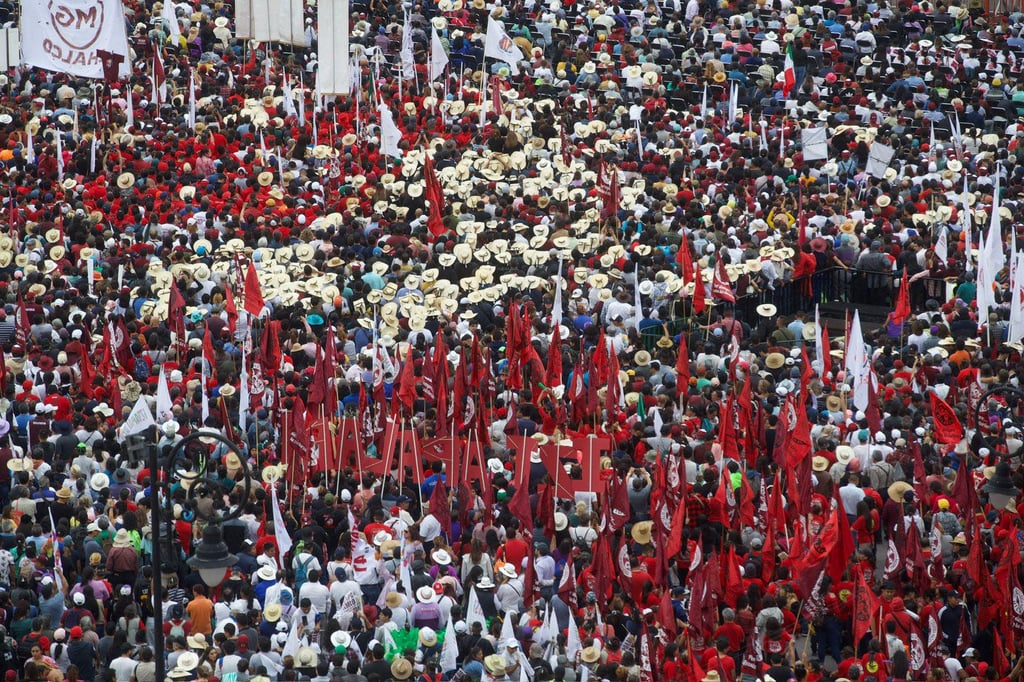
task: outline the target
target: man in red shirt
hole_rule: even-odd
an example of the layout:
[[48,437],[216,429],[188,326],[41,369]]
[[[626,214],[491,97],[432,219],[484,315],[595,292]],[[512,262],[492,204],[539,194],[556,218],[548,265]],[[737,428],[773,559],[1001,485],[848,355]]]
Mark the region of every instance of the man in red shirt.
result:
[[524,561],[529,554],[531,550],[529,546],[525,541],[518,537],[514,529],[508,530],[508,538],[504,545],[498,549],[497,557],[509,563],[518,570],[522,567]]

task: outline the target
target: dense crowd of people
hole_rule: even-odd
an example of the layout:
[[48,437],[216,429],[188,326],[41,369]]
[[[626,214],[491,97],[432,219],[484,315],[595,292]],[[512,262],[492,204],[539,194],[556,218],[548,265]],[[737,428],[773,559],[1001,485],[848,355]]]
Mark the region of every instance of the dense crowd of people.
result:
[[[349,28],[318,25],[316,3],[306,3],[304,46],[237,40],[233,3],[125,3],[132,76],[102,83],[21,66],[0,76],[0,170],[5,180],[0,241],[0,505],[0,660],[8,682],[300,681],[481,680],[770,681],[1019,680],[1024,603],[1021,581],[1021,370],[1024,303],[1016,243],[1024,205],[1023,11],[1012,3],[750,0],[355,3],[351,4],[352,93],[326,97],[318,90],[318,35]],[[216,528],[236,561],[212,586],[187,561]],[[495,59],[486,41],[489,24],[502,29],[516,63]],[[135,436],[158,449],[155,471]],[[14,21],[17,7],[0,3],[0,18]]]

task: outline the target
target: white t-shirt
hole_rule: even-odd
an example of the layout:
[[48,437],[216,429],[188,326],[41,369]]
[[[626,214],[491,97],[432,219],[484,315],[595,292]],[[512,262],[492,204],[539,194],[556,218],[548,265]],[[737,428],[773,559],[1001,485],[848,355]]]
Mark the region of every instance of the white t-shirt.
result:
[[329,613],[330,592],[327,587],[318,582],[305,582],[299,590],[299,602],[305,598],[309,598],[312,605],[315,610],[320,613]]
[[115,674],[116,682],[130,682],[133,673],[138,662],[123,656],[119,656],[110,663],[110,668]]

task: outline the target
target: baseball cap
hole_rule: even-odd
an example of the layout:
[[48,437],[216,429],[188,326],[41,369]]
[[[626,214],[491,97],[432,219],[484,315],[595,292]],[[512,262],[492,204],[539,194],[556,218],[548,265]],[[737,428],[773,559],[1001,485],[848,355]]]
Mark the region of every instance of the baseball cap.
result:
[[[80,606],[85,604],[85,595],[79,592],[73,595],[73,600],[74,604]],[[76,628],[80,631],[81,632],[80,628]],[[74,629],[71,631],[74,632]]]

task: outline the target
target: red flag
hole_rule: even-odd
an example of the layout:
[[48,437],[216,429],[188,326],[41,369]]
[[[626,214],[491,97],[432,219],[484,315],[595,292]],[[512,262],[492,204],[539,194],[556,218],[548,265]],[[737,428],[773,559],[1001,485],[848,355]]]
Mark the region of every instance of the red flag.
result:
[[558,594],[560,598],[564,603],[569,605],[574,611],[578,606],[578,600],[576,586],[576,574],[571,553],[570,553],[565,564],[558,589]]
[[[683,539],[681,531],[686,525],[686,510],[687,502],[685,494],[684,497],[678,504],[672,516],[671,526],[676,531],[671,533],[665,550],[666,558],[670,559],[676,556],[683,548]],[[681,484],[685,487],[687,483]]]
[[843,574],[849,566],[849,559],[853,554],[856,548],[853,539],[848,518],[844,512],[839,494],[839,486],[833,486],[834,505],[837,511],[836,516],[838,530],[837,535],[837,541],[834,549],[829,556],[828,572],[834,584],[840,584]]
[[528,533],[532,536],[534,527],[534,519],[532,507],[530,502],[528,473],[530,466],[528,448],[521,448],[517,454],[515,465],[515,491],[508,504],[508,509],[519,522],[521,532]]
[[225,309],[228,319],[228,326],[233,338],[236,331],[238,316],[238,312],[233,293],[232,287],[229,285],[225,287]]
[[210,376],[213,376],[216,368],[216,358],[214,349],[212,345],[212,340],[209,325],[204,329],[204,334],[202,342],[202,351],[204,360],[210,365]]
[[860,643],[864,636],[872,629],[875,615],[879,609],[879,601],[866,582],[863,571],[857,570],[853,599],[853,637],[855,646]]
[[444,234],[447,230],[443,222],[444,202],[444,195],[434,169],[433,160],[429,154],[425,154],[424,163],[424,171],[425,195],[429,203],[428,228],[432,236],[436,238]]
[[162,104],[162,87],[166,80],[165,69],[164,70],[162,50],[158,47],[154,50],[152,79],[153,83],[152,92],[154,103],[158,105]]
[[734,303],[736,299],[726,270],[724,260],[717,258],[712,283],[711,295],[713,299]]
[[786,439],[787,450],[786,455],[786,462],[788,467],[795,467],[812,452],[812,445],[810,435],[811,427],[802,400],[796,400],[790,393],[782,410],[791,418],[795,418],[795,422],[789,423]]
[[735,607],[738,597],[744,593],[744,586],[742,577],[740,573],[739,561],[734,548],[731,544],[728,551],[724,554],[724,558],[721,565],[722,569],[722,576],[721,583],[724,590],[723,595],[723,599],[730,607]]
[[306,415],[302,401],[295,399],[287,417],[288,427],[286,431],[288,435],[287,442],[287,455],[285,462],[287,469],[287,478],[290,485],[300,485],[304,490],[309,468],[309,439],[306,427]]
[[131,371],[132,367],[132,354],[129,336],[123,317],[119,317],[115,322],[111,322],[108,326],[110,329],[110,348],[114,359],[119,367],[125,371]]
[[996,668],[997,674],[1001,679],[1009,673],[1011,667],[1005,651],[1003,647],[1002,639],[999,633],[999,628],[993,628],[994,639],[993,652],[994,653],[993,664]]
[[244,293],[245,297],[244,308],[248,313],[255,317],[259,317],[264,308],[264,301],[261,290],[261,286],[258,277],[254,263],[250,262],[245,278]]
[[447,488],[445,484],[439,480],[434,486],[429,502],[429,513],[435,517],[440,523],[442,530],[445,534],[446,538],[450,539],[452,530],[451,509],[449,502]]
[[407,347],[406,357],[401,372],[398,389],[396,393],[400,402],[404,405],[407,410],[411,411],[416,399],[416,379],[414,369],[413,349],[411,344]]
[[561,335],[558,325],[553,330],[548,352],[545,383],[550,388],[557,386],[562,385],[563,381],[562,351],[561,346]]
[[939,443],[948,444],[957,444],[963,439],[963,427],[953,408],[936,394],[931,392],[931,408],[934,421],[935,438]]
[[684,394],[689,384],[690,375],[688,345],[685,331],[680,334],[680,336],[675,368],[676,376],[676,384]]
[[671,591],[667,584],[662,588],[662,594],[658,611],[658,621],[669,636],[669,640],[674,640],[678,635],[678,625],[676,619],[674,604],[671,597]]
[[822,373],[821,375],[823,379],[831,375],[832,361],[831,363],[830,345],[827,324],[822,324],[820,327],[820,331],[822,340],[823,356],[822,360],[823,364]]
[[631,513],[628,491],[628,484],[615,476],[609,482],[607,506],[607,527],[610,532],[615,532],[624,527],[629,520]]
[[905,321],[911,314],[911,308],[909,300],[909,290],[908,271],[904,269],[899,292],[891,318],[892,323],[896,325],[902,326]]
[[817,534],[811,539],[805,552],[794,560],[793,567],[793,573],[798,575],[802,572],[809,572],[826,560],[838,543],[839,523],[838,517],[839,513],[836,508],[832,508],[825,522]]
[[609,419],[618,411],[622,392],[622,388],[619,377],[619,363],[617,355],[609,347],[608,358],[607,388],[605,404],[605,408]]
[[177,285],[177,281],[172,277],[168,302],[168,320],[171,331],[175,333],[176,339],[176,347],[179,363],[183,363],[187,355],[187,341],[185,327],[185,313],[186,303]]

